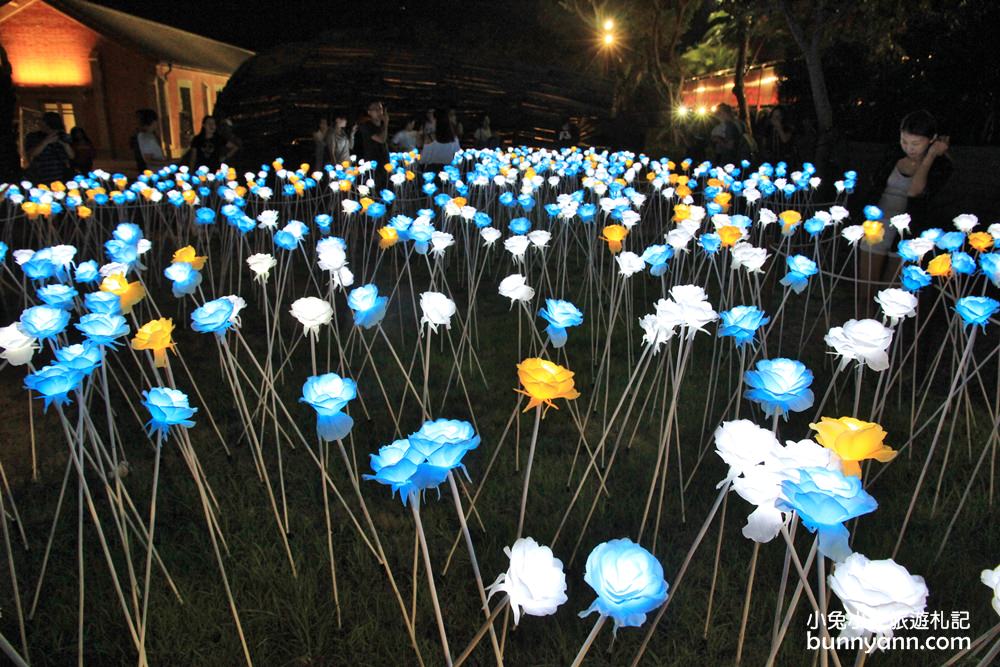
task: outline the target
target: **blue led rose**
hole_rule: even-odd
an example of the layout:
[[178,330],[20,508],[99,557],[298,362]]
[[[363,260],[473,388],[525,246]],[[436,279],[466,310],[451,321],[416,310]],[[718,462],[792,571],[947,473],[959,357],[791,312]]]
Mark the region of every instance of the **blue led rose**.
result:
[[425,457],[426,462],[433,466],[449,470],[461,466],[465,453],[479,446],[480,438],[470,423],[460,420],[444,419],[425,422],[418,431],[408,436],[410,447]]
[[115,346],[118,338],[125,336],[129,333],[129,327],[124,316],[116,314],[89,313],[82,316],[78,323],[74,325],[77,330],[81,331],[88,340],[97,346],[106,345]]
[[984,253],[979,255],[979,267],[981,271],[995,286],[1000,287],[1000,253]]
[[668,270],[668,262],[675,255],[672,246],[661,244],[648,246],[642,254],[641,258],[646,264],[650,266],[650,274],[654,276],[661,276]]
[[188,262],[174,262],[164,270],[164,276],[172,281],[172,292],[175,298],[180,298],[186,295],[194,294],[200,285],[202,280],[202,276],[200,272],[194,268],[192,264]]
[[416,448],[412,447],[409,440],[402,439],[380,448],[378,454],[370,454],[370,464],[374,474],[363,474],[364,479],[371,480],[390,487],[393,495],[398,492],[404,507],[408,504],[411,494],[419,493],[430,488],[435,488],[447,478],[449,468],[432,464]]
[[910,292],[915,292],[931,284],[931,275],[918,266],[912,265],[908,265],[903,268],[901,280],[902,288]]
[[19,321],[25,333],[34,338],[41,340],[51,339],[64,331],[70,320],[69,312],[60,308],[46,305],[42,305],[29,308],[23,311]]
[[214,333],[219,336],[223,336],[232,323],[232,318],[234,311],[234,303],[225,297],[206,302],[206,303],[192,312],[191,317],[193,330],[202,333]]
[[84,376],[81,372],[72,369],[60,363],[53,363],[25,377],[24,384],[25,388],[29,389],[39,394],[40,398],[44,398],[44,411],[52,404],[63,405],[71,403],[68,393],[78,388]]
[[583,314],[575,305],[567,301],[555,299],[546,299],[546,307],[539,310],[538,315],[549,323],[545,330],[555,348],[560,348],[564,346],[568,338],[566,328],[580,325],[583,321]]
[[798,294],[805,290],[808,284],[808,278],[818,273],[818,268],[816,263],[809,258],[802,255],[794,255],[787,258],[786,263],[788,270],[787,274],[779,282]]
[[956,303],[955,309],[962,318],[966,325],[979,326],[985,329],[985,325],[989,320],[1000,308],[1000,302],[990,297],[979,297],[971,296],[959,299]]
[[99,268],[95,260],[87,260],[77,265],[74,276],[75,282],[82,284],[87,284],[96,282],[100,279]]
[[171,426],[180,426],[188,429],[195,424],[189,419],[197,412],[197,408],[190,407],[188,396],[179,390],[166,387],[157,387],[142,392],[144,399],[141,403],[147,408],[151,418],[145,425],[150,433],[165,436]]
[[111,292],[97,291],[85,295],[84,300],[84,306],[89,312],[113,315],[121,314],[121,300],[119,296]]
[[707,255],[714,255],[720,249],[722,242],[721,236],[717,233],[713,232],[706,232],[708,233],[701,234],[698,239],[698,244]]
[[99,346],[88,341],[83,343],[66,346],[55,350],[55,356],[59,363],[67,368],[81,373],[85,376],[89,376],[101,363],[101,352]]
[[321,375],[309,377],[304,385],[300,401],[309,404],[317,412],[317,432],[320,438],[327,441],[338,440],[347,436],[353,426],[353,419],[342,411],[357,395],[356,383],[352,379],[342,378],[333,372]]
[[381,322],[385,315],[389,297],[379,295],[377,285],[369,284],[354,289],[349,293],[347,302],[353,313],[355,325],[368,329],[376,326]]
[[79,292],[74,288],[68,285],[56,283],[40,287],[35,293],[41,301],[47,305],[69,311],[74,308],[74,299],[78,296]]
[[785,358],[769,360],[759,360],[754,369],[746,371],[744,377],[745,382],[750,389],[746,394],[746,398],[759,404],[768,417],[778,412],[786,419],[789,412],[800,412],[808,409],[813,405],[814,395],[810,388],[813,378],[812,372],[801,362]]
[[580,613],[581,618],[595,612],[614,619],[615,631],[620,627],[639,627],[645,622],[647,613],[661,606],[667,599],[669,586],[665,580],[662,566],[650,552],[626,538],[622,538],[603,543],[594,548],[587,559],[584,580],[597,593],[597,597],[587,610]]
[[790,479],[782,482],[782,497],[776,502],[779,509],[797,512],[803,523],[811,532],[818,532],[818,549],[821,554],[838,562],[845,560],[851,554],[848,529],[842,524],[851,519],[874,511],[879,506],[874,498],[865,491],[859,477],[845,476],[841,471],[818,467],[809,467],[798,469],[798,480]]
[[526,235],[531,228],[531,223],[527,218],[519,217],[510,221],[508,227],[511,232],[516,235]]
[[737,346],[741,346],[753,340],[758,329],[770,321],[766,314],[755,306],[744,306],[740,305],[720,314],[722,325],[717,333],[721,337],[732,336]]

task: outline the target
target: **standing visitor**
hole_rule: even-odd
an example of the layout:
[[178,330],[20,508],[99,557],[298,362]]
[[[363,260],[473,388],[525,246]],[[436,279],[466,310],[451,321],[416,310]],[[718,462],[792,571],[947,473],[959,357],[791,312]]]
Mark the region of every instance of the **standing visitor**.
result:
[[860,244],[861,249],[868,252],[868,257],[862,260],[865,277],[872,282],[882,280],[890,251],[895,245],[897,234],[895,229],[889,222],[892,217],[904,213],[910,214],[910,235],[915,236],[934,226],[930,216],[931,205],[935,196],[947,182],[953,170],[952,160],[948,154],[949,136],[938,135],[937,119],[925,109],[907,114],[901,121],[898,145],[891,151],[875,179],[874,187],[882,187],[882,192],[878,205],[883,214],[884,238],[876,245]]
[[473,136],[474,142],[477,147],[492,147],[494,144],[494,135],[491,128],[491,123],[489,115],[484,115],[479,126],[475,131]]
[[29,134],[25,140],[25,157],[28,164],[28,176],[35,183],[48,183],[66,178],[70,171],[70,162],[75,154],[67,136],[61,114],[53,112],[47,112],[42,116],[40,129]]
[[407,119],[406,123],[403,128],[394,134],[391,141],[391,144],[394,150],[402,152],[407,152],[417,147],[418,136],[415,130],[417,119],[413,117]]
[[192,170],[201,166],[206,166],[213,171],[218,170],[221,164],[229,158],[235,148],[220,130],[216,120],[212,115],[204,116],[200,132],[193,138],[189,153],[189,166]]
[[83,128],[77,125],[70,131],[69,135],[71,144],[74,154],[71,160],[71,165],[73,170],[78,173],[85,174],[89,172],[93,167],[94,160],[96,156],[96,148]]
[[460,149],[459,140],[448,118],[448,113],[438,112],[435,122],[436,127],[435,138],[431,143],[425,144],[421,152],[421,161],[425,171],[435,171],[446,165],[451,163],[455,155]]
[[138,128],[131,138],[130,143],[136,162],[137,168],[140,173],[148,169],[156,170],[167,164],[157,130],[158,115],[150,108],[136,110],[136,116]]
[[350,160],[351,153],[355,145],[355,136],[358,126],[354,124],[348,132],[347,128],[348,118],[348,113],[337,113],[334,117],[334,125],[331,131],[330,138],[330,148],[332,159],[335,164],[341,164]]

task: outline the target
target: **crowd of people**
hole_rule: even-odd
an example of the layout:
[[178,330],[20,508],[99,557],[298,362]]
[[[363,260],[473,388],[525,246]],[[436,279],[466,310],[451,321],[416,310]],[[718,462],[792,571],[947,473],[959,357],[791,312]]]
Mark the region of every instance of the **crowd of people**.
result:
[[342,163],[353,154],[360,158],[384,162],[390,152],[404,152],[416,149],[421,151],[423,164],[447,165],[462,147],[494,147],[499,145],[499,137],[493,132],[489,115],[482,115],[476,128],[468,135],[454,108],[430,108],[421,116],[410,115],[403,118],[395,131],[390,132],[390,115],[385,103],[375,100],[366,106],[364,111],[352,124],[349,112],[343,111],[318,115],[312,136],[313,146],[313,164]]

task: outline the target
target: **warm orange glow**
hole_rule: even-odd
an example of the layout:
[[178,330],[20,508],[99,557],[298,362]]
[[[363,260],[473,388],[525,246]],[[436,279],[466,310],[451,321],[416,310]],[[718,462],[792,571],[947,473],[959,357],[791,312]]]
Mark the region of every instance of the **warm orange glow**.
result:
[[3,43],[12,67],[13,83],[18,86],[51,86],[72,87],[92,85],[90,66],[90,57],[101,38],[99,34],[44,2],[25,3],[24,8],[8,17],[2,24]]
[[13,80],[15,85],[26,86],[87,86],[91,84],[91,74],[88,60],[77,61],[60,58],[54,54],[51,59],[44,54],[39,54],[28,57],[22,56],[13,62]]
[[609,46],[613,44],[614,42],[614,35],[610,33],[606,33],[603,38],[604,44]]

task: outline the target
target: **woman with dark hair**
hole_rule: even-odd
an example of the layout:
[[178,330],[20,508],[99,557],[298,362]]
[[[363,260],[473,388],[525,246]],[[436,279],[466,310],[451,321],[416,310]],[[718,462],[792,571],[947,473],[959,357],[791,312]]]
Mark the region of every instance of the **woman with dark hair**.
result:
[[334,164],[340,164],[350,160],[350,156],[355,144],[355,135],[358,126],[356,124],[347,130],[348,118],[347,112],[339,112],[334,115],[334,124],[330,131],[329,144],[330,155]]
[[203,118],[201,130],[193,139],[190,148],[189,166],[192,170],[203,165],[214,171],[218,169],[223,161],[227,159],[235,147],[230,142],[218,129],[216,120],[213,115],[208,115]]
[[931,201],[948,180],[953,170],[952,161],[948,155],[949,137],[938,134],[937,121],[931,113],[923,109],[906,115],[901,122],[898,148],[893,149],[876,177],[874,186],[883,188],[878,205],[883,213],[884,235],[882,242],[871,246],[862,243],[860,247],[871,254],[865,263],[868,280],[880,281],[887,257],[894,245],[897,237],[896,230],[889,222],[892,217],[905,213],[910,215],[909,233],[914,237],[934,225],[929,218]]
[[425,171],[443,166],[451,163],[455,155],[460,149],[459,140],[450,121],[448,112],[444,110],[438,110],[435,114],[435,135],[433,141],[424,145],[421,151],[421,160]]
[[82,174],[88,173],[93,167],[94,160],[96,156],[96,148],[83,128],[79,126],[75,126],[69,133],[70,140],[74,153],[71,163],[72,168]]
[[70,170],[70,163],[74,156],[74,151],[65,132],[65,126],[61,115],[54,112],[47,112],[42,116],[40,129],[28,135],[25,140],[26,161],[28,162],[28,175],[34,183],[47,183],[65,178]]

